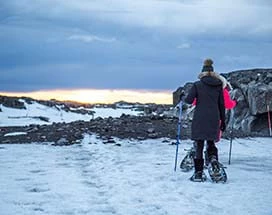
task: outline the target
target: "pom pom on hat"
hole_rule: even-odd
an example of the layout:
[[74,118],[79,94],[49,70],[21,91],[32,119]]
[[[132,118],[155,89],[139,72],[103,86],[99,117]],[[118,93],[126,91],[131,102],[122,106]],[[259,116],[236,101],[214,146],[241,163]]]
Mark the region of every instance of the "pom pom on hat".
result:
[[212,65],[213,63],[212,59],[208,59],[210,58],[204,60],[204,65],[202,69],[202,72],[213,72],[214,70]]
[[212,66],[213,62],[213,60],[209,58],[207,59],[205,59],[204,62],[204,66]]

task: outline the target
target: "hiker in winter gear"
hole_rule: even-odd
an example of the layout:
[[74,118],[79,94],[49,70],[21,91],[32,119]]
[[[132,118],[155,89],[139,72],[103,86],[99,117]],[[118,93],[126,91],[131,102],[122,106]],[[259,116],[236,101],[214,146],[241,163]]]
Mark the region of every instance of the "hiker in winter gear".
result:
[[[202,71],[203,75],[201,76],[200,81],[195,82],[191,88],[187,96],[184,100],[187,103],[192,104],[196,97],[196,106],[193,118],[192,124],[192,128],[191,139],[196,142],[196,153],[194,161],[195,165],[195,172],[191,179],[194,181],[203,181],[203,167],[204,163],[203,154],[204,141],[207,141],[207,148],[208,158],[210,161],[214,160],[218,160],[218,152],[214,142],[218,139],[218,135],[220,130],[224,131],[226,127],[225,122],[225,110],[223,92],[223,82],[214,75],[213,66],[212,67],[213,61],[210,59],[206,59],[203,66]],[[221,120],[221,126],[219,123]]]
[[[231,84],[226,80],[226,78],[219,74],[215,72],[211,72],[210,75],[222,81],[223,93],[225,108],[225,109],[230,110],[234,108],[237,104],[237,102],[236,100],[232,100],[229,91],[233,89],[232,88]],[[225,122],[219,122],[220,126],[220,130],[221,130],[218,135],[218,140],[217,138],[216,142],[220,141],[221,135],[222,135],[222,131],[225,131],[226,127],[227,126],[223,123]],[[205,72],[201,72],[198,77],[200,79],[210,74],[207,73],[209,72],[203,71]],[[192,104],[195,105],[196,105],[196,98],[195,98]]]

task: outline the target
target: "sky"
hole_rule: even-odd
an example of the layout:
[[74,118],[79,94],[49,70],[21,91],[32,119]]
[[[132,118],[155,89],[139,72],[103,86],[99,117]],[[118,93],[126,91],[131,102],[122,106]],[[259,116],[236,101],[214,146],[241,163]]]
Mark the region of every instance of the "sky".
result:
[[45,0],[41,1],[25,0],[12,0],[6,1],[0,0],[0,92],[26,93],[40,91],[45,92],[83,90],[109,90],[151,91],[154,95],[163,92],[169,95],[180,86],[190,81],[195,81],[197,76],[201,69],[203,60],[208,57],[214,59],[214,67],[217,72],[223,73],[241,69],[258,68],[271,68],[272,32],[272,2],[268,0],[238,0],[234,3],[227,0],[218,1],[214,0],[114,0]]

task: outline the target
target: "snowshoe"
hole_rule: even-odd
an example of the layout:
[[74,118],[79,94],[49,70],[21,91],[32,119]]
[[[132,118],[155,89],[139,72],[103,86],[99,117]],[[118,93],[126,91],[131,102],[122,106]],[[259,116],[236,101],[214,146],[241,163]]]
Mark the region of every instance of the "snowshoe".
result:
[[207,178],[204,172],[205,171],[197,171],[199,172],[195,172],[190,178],[191,181],[196,182],[202,182],[206,181]]
[[182,171],[187,172],[194,168],[194,162],[195,150],[193,146],[191,149],[187,150],[186,149],[187,153],[183,159],[180,164],[180,167]]
[[215,159],[212,159],[210,163],[208,168],[208,172],[212,181],[217,183],[219,182],[223,182],[224,184],[227,180],[227,175],[225,169],[225,167]]

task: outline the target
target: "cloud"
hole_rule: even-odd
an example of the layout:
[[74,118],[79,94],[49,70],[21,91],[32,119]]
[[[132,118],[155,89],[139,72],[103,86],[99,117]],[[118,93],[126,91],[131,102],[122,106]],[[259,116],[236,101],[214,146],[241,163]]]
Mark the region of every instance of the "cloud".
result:
[[2,76],[0,83],[0,90],[24,90],[62,88],[95,88],[172,89],[181,84],[195,79],[201,67],[204,58],[209,57],[214,58],[216,71],[222,72],[251,67],[271,66],[271,42],[272,26],[270,9],[272,5],[272,1],[237,0],[234,4],[228,0],[165,0],[68,0],[47,0],[43,1],[23,0],[10,0],[5,2],[4,10],[0,8],[1,13],[0,18],[0,72]]
[[17,0],[9,0],[13,3],[9,3],[21,14],[27,14],[30,16],[48,17],[53,19],[57,18],[76,19],[83,21],[90,22],[94,19],[131,27],[140,27],[147,28],[166,29],[185,34],[206,34],[213,33],[232,34],[236,33],[238,34],[246,32],[249,34],[263,34],[272,33],[272,23],[269,21],[272,19],[271,10],[272,3],[269,1],[236,0],[235,3],[228,0],[221,0],[220,2],[216,0],[187,0],[183,1],[173,0],[174,1],[166,0],[162,1],[154,0],[114,0],[116,1],[108,0],[93,1],[81,0],[48,0],[44,2],[28,0],[21,1]]
[[69,40],[76,40],[87,43],[96,42],[111,43],[116,41],[116,39],[114,38],[106,38],[93,35],[72,35],[67,38]]
[[187,49],[191,48],[191,44],[189,43],[183,43],[179,45],[176,47],[179,49]]
[[[166,28],[172,31],[182,32],[185,34],[197,34],[202,33],[204,34],[213,32],[220,33],[232,33],[237,32],[241,33],[245,31],[253,34],[270,33],[272,32],[271,13],[270,7],[264,4],[250,3],[244,0],[237,0],[234,4],[228,0],[222,0],[219,2],[216,0],[190,1],[185,1],[185,3],[181,1],[166,1],[160,2],[152,0],[137,1],[127,0],[117,0],[112,3],[112,1],[105,0],[103,1],[96,1],[89,4],[85,1],[72,1],[71,5],[86,13],[89,11],[103,11],[106,5],[110,6],[111,12],[105,13],[105,11],[100,13],[98,12],[90,15],[100,19],[129,26],[135,26],[151,28]],[[128,13],[113,13],[113,11],[123,11],[125,10],[130,12]]]

